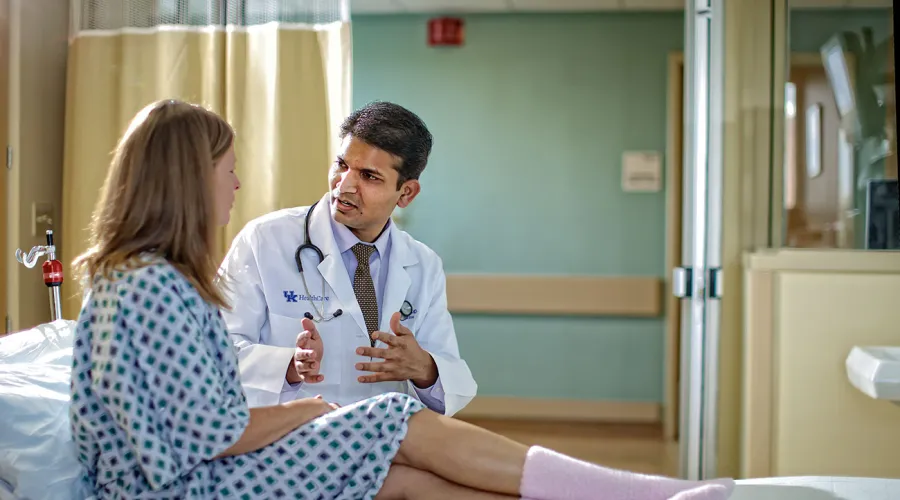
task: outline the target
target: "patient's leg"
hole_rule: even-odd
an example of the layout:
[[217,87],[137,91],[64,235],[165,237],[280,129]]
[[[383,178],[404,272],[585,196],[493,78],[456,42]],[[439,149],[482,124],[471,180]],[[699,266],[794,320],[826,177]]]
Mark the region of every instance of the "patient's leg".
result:
[[392,465],[383,486],[374,500],[460,500],[464,499],[477,500],[508,500],[519,497],[479,491],[452,483],[429,472],[402,465]]
[[479,490],[532,498],[536,500],[593,500],[606,499],[629,500],[669,500],[674,498],[696,500],[723,500],[728,498],[733,488],[733,481],[693,482],[639,474],[597,466],[538,447],[529,447],[456,419],[448,418],[424,409],[409,419],[407,435],[394,462],[431,472],[451,482]]
[[442,416],[428,410],[422,410],[409,419],[407,434],[393,463],[400,463],[431,472],[450,481],[477,489],[518,496],[528,447],[515,441],[459,420]]

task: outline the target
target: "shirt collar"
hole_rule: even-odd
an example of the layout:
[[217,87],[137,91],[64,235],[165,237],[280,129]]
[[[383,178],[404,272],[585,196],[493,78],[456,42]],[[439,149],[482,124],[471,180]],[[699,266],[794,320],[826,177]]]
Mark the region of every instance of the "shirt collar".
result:
[[[336,243],[339,251],[342,254],[348,251],[356,244],[362,242],[346,226],[335,221],[330,216],[330,219]],[[382,256],[385,255],[387,247],[390,237],[392,221],[389,219],[384,229],[374,243],[378,254]]]

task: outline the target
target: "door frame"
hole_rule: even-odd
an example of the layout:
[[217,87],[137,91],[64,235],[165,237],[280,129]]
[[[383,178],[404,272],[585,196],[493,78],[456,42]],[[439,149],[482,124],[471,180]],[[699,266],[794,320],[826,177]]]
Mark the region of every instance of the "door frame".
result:
[[666,269],[665,288],[666,334],[663,421],[663,434],[665,440],[674,441],[678,440],[679,409],[681,300],[673,294],[672,279],[675,268],[681,266],[682,258],[683,171],[684,76],[684,52],[673,52],[668,55],[667,83],[666,198],[666,242],[665,265]]
[[[684,65],[684,52],[669,53],[667,65],[666,158],[666,242],[665,265],[666,270],[665,287],[665,354],[664,401],[662,418],[664,440],[678,441],[680,393],[681,300],[672,294],[672,278],[674,269],[680,266],[682,257],[683,183]],[[810,52],[791,52],[789,60],[791,68],[796,67],[822,66],[821,55]],[[852,54],[847,58],[851,79],[855,82],[856,61]]]
[[[11,67],[10,52],[10,14],[10,0],[0,0],[0,68],[4,69],[0,73],[0,154],[3,158],[0,177],[0,249],[7,251],[9,209],[8,187],[7,148],[10,144],[10,71]],[[8,280],[8,268],[9,257],[2,257],[0,261],[0,323],[0,336],[9,333],[7,284]]]

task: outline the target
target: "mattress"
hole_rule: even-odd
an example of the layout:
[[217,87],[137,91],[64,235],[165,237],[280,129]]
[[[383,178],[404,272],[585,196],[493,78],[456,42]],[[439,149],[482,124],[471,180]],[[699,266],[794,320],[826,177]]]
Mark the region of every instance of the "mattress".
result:
[[900,480],[893,479],[813,476],[815,477],[782,477],[744,480],[737,481],[737,486],[730,500],[891,500],[900,498]]

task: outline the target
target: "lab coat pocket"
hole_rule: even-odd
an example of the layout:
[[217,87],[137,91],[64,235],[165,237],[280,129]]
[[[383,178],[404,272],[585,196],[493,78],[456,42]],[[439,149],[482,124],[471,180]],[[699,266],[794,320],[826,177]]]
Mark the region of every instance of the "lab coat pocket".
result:
[[[316,385],[336,385],[341,383],[341,365],[340,361],[341,339],[338,331],[333,331],[334,327],[326,323],[320,323],[315,325],[323,343],[323,357],[319,374],[324,375],[324,380]],[[287,342],[281,347],[296,347],[296,337],[305,330],[302,325],[302,317],[296,318],[270,313],[269,315],[274,342]]]

